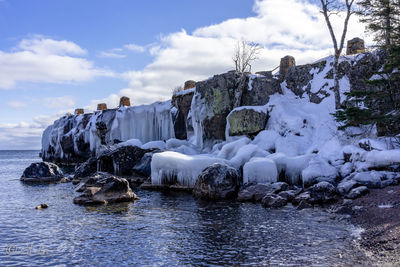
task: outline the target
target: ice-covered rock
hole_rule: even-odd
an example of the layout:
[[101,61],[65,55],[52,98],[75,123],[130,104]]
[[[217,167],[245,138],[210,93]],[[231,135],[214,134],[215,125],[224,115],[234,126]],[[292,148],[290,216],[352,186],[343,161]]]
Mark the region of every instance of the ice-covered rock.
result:
[[96,156],[99,148],[103,145],[111,145],[118,144],[119,146],[128,145],[134,145],[139,146],[150,141],[166,140],[174,137],[174,131],[171,112],[171,101],[165,102],[157,102],[153,104],[133,107],[122,107],[118,109],[111,109],[88,114],[77,115],[71,116],[67,115],[56,121],[45,130],[42,137],[42,159],[54,162],[68,163],[82,163],[92,156]]
[[225,160],[210,156],[202,155],[191,156],[182,154],[177,152],[168,151],[154,154],[151,163],[151,183],[154,185],[179,185],[185,187],[193,188],[197,179],[204,169],[215,163],[226,163]]
[[52,163],[46,162],[36,162],[38,163],[33,163],[28,167],[25,169],[20,179],[22,182],[35,183],[49,183],[58,182],[64,177],[63,173],[58,166]]
[[317,157],[312,160],[307,168],[302,171],[302,178],[303,184],[304,186],[308,186],[312,185],[317,182],[326,181],[334,182],[334,181],[338,174],[338,170],[327,162],[326,160],[320,157]]
[[359,183],[358,184],[367,186],[369,188],[381,188],[382,186],[382,178],[385,175],[380,172],[372,171],[370,172],[364,172],[358,173],[354,176],[352,180],[355,182]]
[[281,136],[275,131],[267,130],[263,130],[256,136],[252,142],[252,144],[254,144],[258,146],[259,148],[267,151],[271,151],[276,150],[276,144],[275,146],[276,140]]
[[112,173],[116,175],[130,175],[133,173],[133,169],[136,164],[139,163],[145,154],[146,153],[151,152],[151,150],[144,150],[139,147],[135,146],[121,146],[116,149],[102,155],[97,159],[97,168],[99,171]]
[[270,159],[266,158],[253,158],[243,166],[243,184],[250,183],[272,183],[278,181],[278,174],[276,165],[274,161]]
[[355,181],[351,180],[344,180],[338,184],[337,188],[338,192],[342,195],[346,195],[349,191],[358,185],[359,184]]
[[239,180],[240,176],[236,169],[223,164],[216,163],[206,168],[200,175],[197,180],[192,193],[195,197],[199,198],[212,200],[229,199],[236,198],[239,186]]
[[306,169],[310,162],[316,155],[311,154],[293,157],[289,157],[284,154],[280,153],[275,153],[268,156],[268,158],[274,161],[277,167],[278,174],[286,181],[291,184],[301,184],[302,180],[302,173],[304,169]]
[[172,106],[176,109],[176,113],[173,113],[173,122],[175,135],[177,139],[187,139],[188,135],[187,122],[192,100],[195,91],[195,87],[190,89],[179,92],[174,93],[172,97]]

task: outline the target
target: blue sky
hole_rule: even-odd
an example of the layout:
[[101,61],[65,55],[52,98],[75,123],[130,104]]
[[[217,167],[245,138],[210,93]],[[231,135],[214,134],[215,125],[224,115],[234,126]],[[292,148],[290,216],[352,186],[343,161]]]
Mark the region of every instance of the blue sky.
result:
[[[254,65],[254,71],[272,69],[279,64],[279,59],[287,54],[295,55],[298,63],[307,63],[330,54],[330,40],[323,21],[318,12],[318,6],[302,0],[151,0],[144,1],[124,0],[31,0],[0,0],[0,65],[0,149],[40,149],[40,136],[44,128],[60,115],[70,112],[76,107],[83,107],[89,111],[102,101],[114,107],[119,97],[125,95],[131,97],[134,104],[145,104],[169,98],[174,87],[189,79],[199,80],[232,69],[231,57],[237,40],[242,39],[259,43],[264,47],[259,59]],[[356,20],[350,28],[349,34],[363,37],[363,28]]]

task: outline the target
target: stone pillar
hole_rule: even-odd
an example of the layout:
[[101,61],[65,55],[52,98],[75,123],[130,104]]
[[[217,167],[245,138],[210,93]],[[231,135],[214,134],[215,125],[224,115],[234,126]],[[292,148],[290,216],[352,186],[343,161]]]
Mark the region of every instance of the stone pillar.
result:
[[119,105],[120,107],[124,106],[129,107],[131,105],[130,102],[130,98],[129,98],[125,96],[124,96],[120,98],[120,105]]
[[365,51],[365,43],[363,39],[357,37],[347,41],[347,49],[346,54],[348,55],[352,55],[362,53],[366,52]]
[[101,103],[97,105],[97,110],[100,111],[107,110],[107,104],[105,103]]
[[188,80],[190,81],[186,81],[184,84],[184,90],[187,90],[195,87],[196,82],[192,80]]
[[79,108],[75,109],[75,110],[74,114],[77,115],[78,115],[84,114],[84,109],[80,108]]
[[294,57],[290,56],[286,56],[282,58],[281,57],[280,68],[279,72],[281,76],[282,78],[286,73],[288,69],[294,66],[296,66],[295,59]]

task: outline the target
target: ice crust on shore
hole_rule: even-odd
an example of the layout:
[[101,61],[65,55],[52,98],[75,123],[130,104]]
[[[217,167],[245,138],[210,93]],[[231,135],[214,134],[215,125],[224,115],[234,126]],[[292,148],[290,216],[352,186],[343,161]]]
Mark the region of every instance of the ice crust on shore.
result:
[[[155,184],[170,184],[177,183],[183,186],[193,187],[202,170],[214,163],[223,163],[243,171],[243,182],[253,182],[264,183],[277,181],[283,179],[292,184],[310,184],[316,181],[327,181],[332,183],[347,182],[346,188],[356,182],[387,183],[398,178],[392,172],[378,169],[400,165],[400,147],[389,146],[392,140],[377,138],[375,131],[367,132],[362,128],[354,128],[339,132],[337,123],[332,115],[335,111],[334,95],[330,88],[333,84],[333,80],[326,77],[331,69],[332,57],[327,57],[325,67],[321,70],[311,69],[310,74],[314,76],[308,88],[311,93],[318,93],[322,88],[330,94],[317,104],[310,102],[310,96],[304,91],[303,96],[295,95],[289,88],[285,80],[281,84],[282,94],[278,93],[270,96],[267,104],[262,106],[246,106],[238,107],[234,110],[249,108],[261,111],[268,111],[269,118],[266,127],[252,139],[244,136],[229,137],[229,123],[226,129],[226,141],[218,140],[204,140],[203,121],[213,115],[213,110],[207,106],[200,93],[194,88],[175,95],[194,93],[188,118],[193,126],[193,132],[188,133],[188,140],[175,140],[173,123],[171,114],[177,111],[170,101],[103,112],[96,112],[87,119],[87,114],[61,118],[45,130],[42,141],[44,154],[49,147],[54,147],[56,154],[68,157],[64,152],[61,144],[63,136],[72,136],[74,147],[78,151],[79,140],[83,139],[90,144],[90,150],[95,153],[102,146],[96,123],[104,122],[109,130],[105,135],[106,142],[123,141],[115,146],[134,145],[144,148],[157,148],[164,151],[154,154],[151,165],[151,181]],[[350,84],[346,74],[340,81],[340,89],[343,101],[346,93],[350,90]],[[253,93],[252,86],[257,77],[253,75],[249,80],[249,91]],[[350,57],[342,60],[354,61],[362,57]],[[71,125],[68,133],[64,133],[65,125]]]

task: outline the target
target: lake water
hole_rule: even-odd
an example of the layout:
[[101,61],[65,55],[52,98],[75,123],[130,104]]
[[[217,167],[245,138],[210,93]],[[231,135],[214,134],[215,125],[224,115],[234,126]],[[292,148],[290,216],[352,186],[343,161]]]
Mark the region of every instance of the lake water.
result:
[[[143,266],[221,265],[310,266],[345,266],[368,265],[368,259],[357,248],[353,234],[354,228],[344,220],[339,220],[318,209],[298,211],[291,207],[275,210],[264,209],[259,205],[247,203],[230,203],[226,202],[212,203],[195,201],[189,194],[170,194],[133,189],[141,199],[136,202],[93,207],[85,207],[72,204],[72,199],[76,194],[71,183],[48,185],[25,185],[18,180],[24,170],[31,162],[40,161],[37,151],[0,151],[0,266],[55,266],[72,266],[114,266],[118,265]],[[33,209],[41,203],[47,203],[50,208],[43,210]]]

